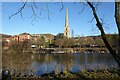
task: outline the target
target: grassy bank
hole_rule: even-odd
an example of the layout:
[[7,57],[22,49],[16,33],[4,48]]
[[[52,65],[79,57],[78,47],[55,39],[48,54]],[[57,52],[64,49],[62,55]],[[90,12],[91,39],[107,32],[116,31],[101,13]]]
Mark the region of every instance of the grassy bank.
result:
[[47,74],[44,74],[40,76],[31,75],[27,76],[29,75],[24,75],[20,74],[22,75],[12,76],[11,75],[4,77],[4,79],[2,80],[6,79],[7,80],[47,80],[45,79],[50,80],[60,80],[58,79],[62,80],[65,79],[69,79],[69,78],[73,80],[79,80],[77,79],[82,80],[102,80],[100,79],[107,80],[120,80],[120,70],[112,69],[113,70],[109,70],[103,69],[105,70],[88,70],[82,71],[75,73],[70,72],[66,71],[60,72],[58,71]]

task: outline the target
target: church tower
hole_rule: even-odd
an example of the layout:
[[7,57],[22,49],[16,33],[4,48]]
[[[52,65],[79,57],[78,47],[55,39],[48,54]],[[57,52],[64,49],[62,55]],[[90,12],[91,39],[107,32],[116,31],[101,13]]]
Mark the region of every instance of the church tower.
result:
[[70,29],[68,23],[68,8],[66,8],[66,13],[65,24],[64,31],[64,35],[66,38],[70,38]]

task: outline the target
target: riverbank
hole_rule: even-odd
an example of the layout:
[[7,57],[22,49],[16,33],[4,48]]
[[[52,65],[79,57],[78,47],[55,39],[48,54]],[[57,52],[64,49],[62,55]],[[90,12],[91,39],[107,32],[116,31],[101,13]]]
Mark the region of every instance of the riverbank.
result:
[[[5,79],[2,80],[37,80],[43,79],[47,80],[49,79],[51,80],[56,79],[54,80],[61,78],[59,79],[67,78],[65,79],[70,78],[84,80],[89,80],[89,79],[93,80],[93,77],[95,80],[101,78],[106,78],[112,80],[118,80],[120,79],[120,74],[120,70],[116,70],[119,68],[115,67],[118,65],[112,64],[115,63],[113,59],[109,56],[105,56],[109,54],[105,54],[85,54],[49,54],[40,54],[26,53],[21,51],[21,52],[13,50],[7,50],[9,51],[4,51],[2,60],[4,69],[8,69],[10,72],[8,76],[4,77]],[[79,72],[75,73],[71,72],[68,72],[72,69],[75,69],[72,67],[76,67],[75,70],[78,69]],[[50,72],[51,71],[55,71],[48,74],[44,74],[44,73],[48,73],[49,70],[47,69],[51,68]],[[30,69],[32,64],[33,67],[34,66],[36,67],[31,68],[33,69]],[[109,62],[109,65],[106,65],[106,62]],[[73,64],[76,63],[76,59],[78,62],[77,64]],[[39,72],[43,72],[42,74],[37,73]],[[59,64],[53,64],[53,62],[57,63]],[[64,67],[63,69],[61,65],[65,66]],[[79,71],[80,68],[80,70],[84,70],[86,71]],[[63,72],[58,71],[60,70],[63,70]],[[93,64],[96,62],[98,64]],[[86,63],[90,65],[88,65],[84,64]],[[105,69],[103,70],[98,70],[100,69]],[[108,69],[113,69],[111,70],[106,70]],[[92,70],[88,70],[89,69],[94,69]],[[33,75],[30,74],[32,73]],[[118,78],[119,78],[119,79],[115,79]],[[110,63],[111,61],[112,63]],[[87,69],[87,71],[85,70]],[[33,64],[34,62],[34,65]],[[28,70],[29,69],[31,70]],[[40,75],[42,76],[39,76]]]
[[[18,49],[11,49],[13,48],[7,49],[3,49],[3,53],[5,51],[12,51],[17,52],[30,53],[34,53],[32,54],[36,53],[34,54],[38,53],[36,54],[43,53],[61,53],[59,54],[66,53],[97,53],[101,54],[102,52],[102,54],[107,53],[109,53],[108,49],[105,47],[97,48],[99,47],[93,48],[91,47],[87,48],[77,47],[79,48],[29,48],[25,49],[27,48],[23,49],[25,48],[21,49],[17,48]],[[113,48],[116,53],[118,53],[117,49],[115,48]]]
[[13,75],[11,76],[10,74],[6,76],[5,77],[4,75],[2,80],[47,80],[45,79],[50,80],[54,80],[58,79],[62,80],[65,79],[69,79],[69,78],[73,80],[79,80],[77,79],[86,80],[102,80],[100,79],[109,80],[120,80],[120,70],[114,69],[110,70],[106,69],[102,70],[88,70],[82,71],[75,73],[70,72],[66,71],[61,72],[57,71],[47,74],[44,74],[40,76],[32,75],[22,75],[22,74],[14,76]]
[[[109,53],[110,52],[106,49],[108,48],[35,48],[37,49],[32,49],[32,51],[30,52],[35,53],[39,53],[37,54],[42,53],[103,53],[101,54],[105,53]],[[116,52],[117,54],[117,51]]]

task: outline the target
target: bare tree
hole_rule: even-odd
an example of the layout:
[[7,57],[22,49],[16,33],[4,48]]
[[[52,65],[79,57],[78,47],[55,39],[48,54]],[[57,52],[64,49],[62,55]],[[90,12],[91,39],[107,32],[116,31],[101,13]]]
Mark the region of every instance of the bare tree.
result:
[[59,46],[60,49],[63,45],[64,41],[63,39],[57,39],[56,41],[55,39],[55,43],[58,47]]
[[[94,16],[92,20],[91,21],[95,19],[96,21],[96,25],[100,31],[101,32],[101,36],[105,45],[116,61],[118,64],[120,68],[120,56],[116,54],[116,53],[113,49],[111,45],[109,43],[106,37],[106,34],[103,28],[103,25],[101,21],[100,20],[100,19],[97,14],[97,7],[99,6],[95,6],[94,7],[93,2],[89,2],[88,0],[85,0],[91,9],[92,9],[93,15]],[[119,41],[118,39],[119,43],[117,44],[119,44],[118,49],[120,53],[120,10],[119,12],[120,8],[120,4],[119,0],[115,0],[115,18],[118,30],[119,36]],[[35,12],[35,8],[38,9],[38,8],[34,2],[32,4],[31,2],[31,7],[33,15],[32,16],[35,21],[37,16],[38,19],[39,18]],[[21,15],[22,18],[22,11],[25,7],[27,3],[27,1],[27,0],[26,1],[26,2],[23,2],[23,4],[21,8],[14,14],[9,17],[10,18],[18,14],[19,12]],[[48,19],[50,19],[50,11],[48,5],[49,4],[46,4],[48,15]],[[61,6],[62,4],[60,11],[64,8],[63,3],[60,2]],[[83,8],[82,13],[84,9],[85,8]],[[83,4],[86,6],[84,3]]]
[[115,4],[115,18],[118,30],[119,37],[118,42],[119,42],[118,45],[118,51],[120,54],[120,1],[118,0],[114,0],[116,1]]
[[[51,21],[50,15],[53,13],[50,11],[48,2],[45,2],[45,3],[39,3],[38,5],[35,1],[35,0],[31,0],[32,2],[28,2],[28,0],[26,0],[27,1],[21,2],[21,7],[16,12],[9,16],[9,19],[11,19],[13,17],[19,14],[20,14],[22,19],[24,19],[23,13],[24,9],[28,8],[29,9],[31,10],[31,12],[30,15],[27,16],[28,19],[31,19],[31,22],[32,26],[34,21],[39,21],[40,19],[45,19],[47,15],[47,18],[49,21]],[[46,12],[46,14],[43,13],[43,12]],[[64,5],[61,3],[61,5]],[[62,6],[63,7],[63,6]]]
[[[101,36],[103,40],[103,41],[107,48],[114,58],[118,64],[120,68],[120,56],[117,55],[115,51],[114,51],[112,47],[109,43],[106,37],[106,34],[103,28],[103,24],[101,23],[96,11],[96,9],[92,3],[88,1],[87,2],[87,3],[90,7],[92,9],[93,15],[96,21],[96,25],[100,31],[101,32]],[[118,6],[117,6],[119,3],[120,2],[115,2],[115,7],[116,5],[117,7],[118,10],[115,10],[116,14],[117,12],[116,11],[120,10],[118,8],[120,7]],[[118,23],[117,21],[118,25],[120,25],[119,21]],[[119,26],[119,30],[120,32],[120,28]],[[118,19],[118,18],[117,17],[117,19]]]

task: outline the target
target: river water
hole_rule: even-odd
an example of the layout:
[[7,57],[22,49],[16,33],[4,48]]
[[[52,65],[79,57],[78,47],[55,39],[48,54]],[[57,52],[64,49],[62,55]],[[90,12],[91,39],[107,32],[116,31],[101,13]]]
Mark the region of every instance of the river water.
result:
[[73,72],[77,72],[82,70],[93,69],[97,69],[95,70],[101,69],[116,68],[118,67],[117,64],[110,54],[104,54],[90,53],[92,54],[84,53],[86,54],[82,53],[84,54],[47,54],[33,55],[30,57],[34,60],[33,61],[29,68],[31,70],[36,69],[35,72],[36,70],[35,74],[40,75],[44,73],[49,73],[53,71],[58,71],[56,70],[60,71],[67,70]]
[[41,75],[45,73],[49,73],[55,71],[61,71],[65,70],[73,72],[77,72],[83,70],[93,69],[96,70],[101,69],[105,69],[118,68],[118,66],[114,59],[113,58],[109,53],[105,54],[91,53],[86,53],[72,54],[66,53],[68,54],[33,54],[29,56],[25,57],[21,57],[19,58],[21,59],[17,60],[18,58],[15,59],[11,61],[9,60],[10,64],[6,66],[6,68],[10,68],[10,69],[12,73],[16,73],[16,74],[21,72],[21,73],[29,75]]

